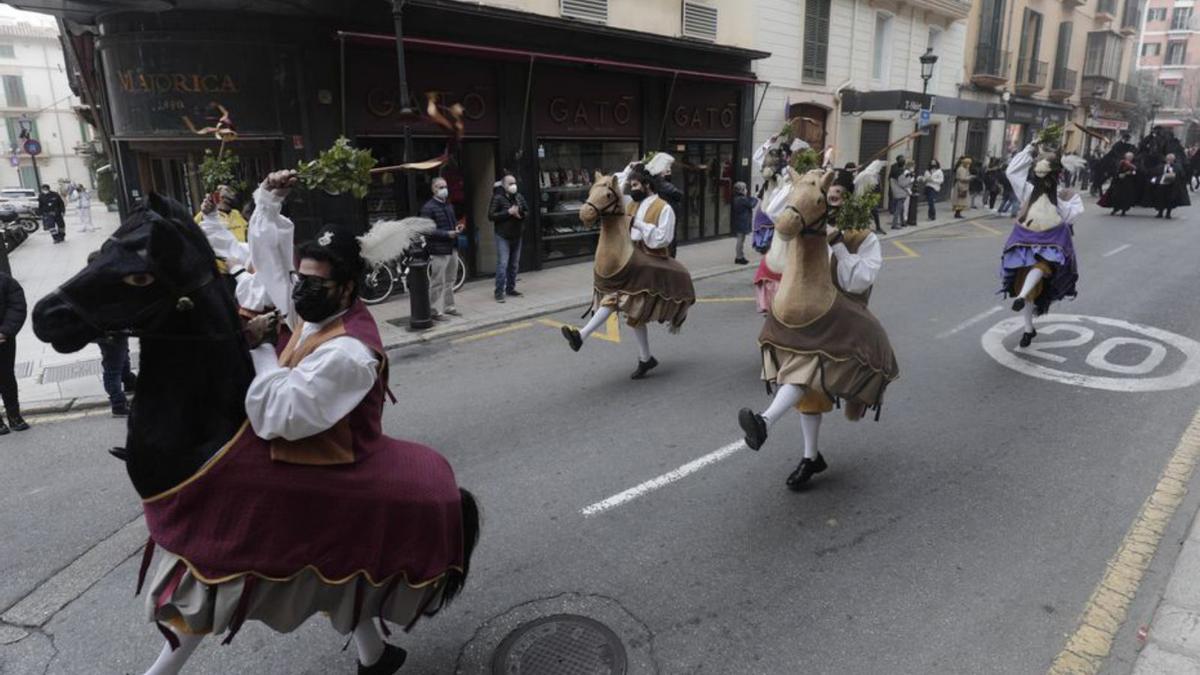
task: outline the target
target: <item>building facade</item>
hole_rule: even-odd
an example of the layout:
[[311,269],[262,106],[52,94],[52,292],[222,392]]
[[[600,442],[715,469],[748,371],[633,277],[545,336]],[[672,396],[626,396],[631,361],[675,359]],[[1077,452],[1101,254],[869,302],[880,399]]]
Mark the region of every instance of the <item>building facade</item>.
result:
[[[0,78],[3,82],[0,114],[4,119],[3,153],[5,161],[0,162],[0,187],[36,187],[39,182],[57,187],[66,182],[83,184],[90,189],[93,185],[85,153],[92,137],[91,128],[75,113],[81,101],[71,92],[55,20],[44,15],[4,8],[0,13]],[[23,126],[42,147],[36,160],[25,151],[21,134]]]
[[1138,50],[1138,71],[1148,80],[1149,88],[1154,98],[1151,102],[1155,114],[1151,124],[1167,128],[1190,144],[1200,138],[1200,82],[1200,17],[1196,13],[1193,0],[1148,0]]
[[1137,87],[1131,84],[1135,39],[1141,20],[1143,0],[1064,0],[1058,3],[1041,0],[981,0],[973,4],[967,23],[967,52],[962,80],[963,96],[1004,106],[1004,120],[967,120],[962,151],[973,156],[1005,156],[1031,140],[1040,129],[1051,124],[1065,124],[1064,145],[1068,150],[1089,151],[1096,139],[1066,123],[1073,122],[1107,138],[1128,129],[1127,114],[1137,103]]
[[[240,175],[249,188],[270,169],[311,159],[340,135],[373,152],[382,167],[405,162],[404,127],[412,133],[410,160],[436,160],[433,170],[380,173],[364,201],[299,191],[290,202],[301,240],[322,221],[365,225],[371,220],[413,214],[429,196],[433,176],[446,177],[456,211],[468,225],[461,249],[473,274],[490,274],[494,266],[494,231],[487,217],[494,184],[506,170],[514,173],[532,211],[525,225],[522,264],[528,269],[592,255],[598,233],[577,218],[595,170],[611,174],[650,151],[668,150],[678,158],[671,178],[683,193],[676,238],[684,243],[730,233],[732,183],[747,178],[756,80],[750,64],[765,55],[750,49],[753,25],[736,0],[677,0],[647,4],[633,0],[542,0],[487,2],[448,0],[409,0],[403,3],[402,28],[386,0],[359,3],[352,14],[334,0],[242,2],[224,11],[200,0],[180,0],[167,12],[154,0],[92,1],[27,0],[24,4],[62,15],[74,29],[66,51],[79,62],[81,90],[93,97],[113,146],[126,204],[156,190],[197,207],[204,196],[198,169],[205,153],[219,147],[212,135],[192,132],[216,120],[218,103],[229,111],[240,136],[226,148],[240,159]],[[406,103],[424,112],[432,93],[443,108],[462,104],[464,136],[456,142],[428,118],[403,117]],[[396,29],[401,30],[409,101],[401,101]]]

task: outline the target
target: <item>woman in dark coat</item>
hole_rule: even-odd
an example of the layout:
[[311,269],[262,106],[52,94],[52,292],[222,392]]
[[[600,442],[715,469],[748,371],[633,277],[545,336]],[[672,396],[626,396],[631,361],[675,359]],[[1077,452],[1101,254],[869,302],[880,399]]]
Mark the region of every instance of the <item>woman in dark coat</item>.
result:
[[1157,211],[1156,218],[1167,217],[1172,219],[1172,210],[1177,207],[1190,205],[1190,199],[1188,195],[1187,180],[1186,174],[1178,163],[1175,153],[1171,153],[1166,156],[1165,161],[1159,173],[1150,177],[1151,190],[1154,202],[1154,207]]
[[1117,165],[1115,175],[1107,191],[1102,198],[1102,205],[1111,209],[1111,215],[1116,215],[1119,211],[1122,216],[1126,215],[1129,209],[1137,205],[1139,193],[1137,169],[1134,163],[1134,157],[1132,152],[1127,152]]
[[742,265],[748,264],[748,260],[745,258],[744,247],[746,236],[750,234],[752,217],[757,204],[757,200],[747,195],[747,187],[744,182],[738,181],[733,185],[734,195],[732,202],[732,229],[736,237],[735,254],[735,263]]

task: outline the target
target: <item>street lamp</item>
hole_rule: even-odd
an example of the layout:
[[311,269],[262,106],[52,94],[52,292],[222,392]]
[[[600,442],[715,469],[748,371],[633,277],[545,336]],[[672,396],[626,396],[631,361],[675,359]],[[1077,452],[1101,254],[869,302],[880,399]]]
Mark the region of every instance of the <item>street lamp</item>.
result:
[[[923,81],[922,94],[922,104],[928,91],[929,82],[932,78],[934,67],[939,57],[934,54],[932,47],[928,47],[925,53],[918,58],[921,65],[921,77]],[[917,200],[910,197],[906,221],[908,225],[917,225]],[[914,140],[913,153],[914,168],[919,170],[917,146],[918,140]],[[914,125],[914,132],[921,132],[921,118],[919,115]]]

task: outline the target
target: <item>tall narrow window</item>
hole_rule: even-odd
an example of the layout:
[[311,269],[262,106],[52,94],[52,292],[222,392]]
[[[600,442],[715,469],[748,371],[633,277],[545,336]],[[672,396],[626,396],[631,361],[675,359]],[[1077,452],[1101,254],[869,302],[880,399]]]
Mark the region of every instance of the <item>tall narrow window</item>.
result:
[[1170,30],[1188,30],[1193,9],[1190,7],[1177,7],[1172,10],[1171,17],[1171,21]]
[[1186,54],[1186,48],[1187,42],[1184,40],[1173,40],[1168,42],[1165,61],[1165,65],[1184,65]]
[[889,79],[890,69],[889,53],[891,46],[891,30],[892,16],[878,12],[876,15],[872,72],[873,79],[878,82],[884,82]]
[[27,102],[22,77],[11,75],[3,75],[3,85],[5,98],[5,102],[8,107],[27,107]]
[[806,82],[825,84],[826,78],[831,0],[807,0],[805,12],[802,79]]
[[9,59],[15,58],[15,50],[14,45],[8,44],[0,44],[0,58],[4,58]]

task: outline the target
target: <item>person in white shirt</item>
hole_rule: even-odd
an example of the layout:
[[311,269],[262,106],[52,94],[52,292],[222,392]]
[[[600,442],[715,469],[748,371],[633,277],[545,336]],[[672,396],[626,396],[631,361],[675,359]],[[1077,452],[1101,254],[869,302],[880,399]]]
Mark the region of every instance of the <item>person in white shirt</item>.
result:
[[81,184],[77,184],[74,191],[80,220],[81,231],[85,232],[89,232],[97,229],[93,223],[91,211],[91,196],[87,189]]
[[922,181],[924,188],[924,195],[927,203],[928,211],[928,221],[934,221],[936,217],[935,203],[943,185],[944,179],[944,174],[938,161],[934,158],[922,177]]

